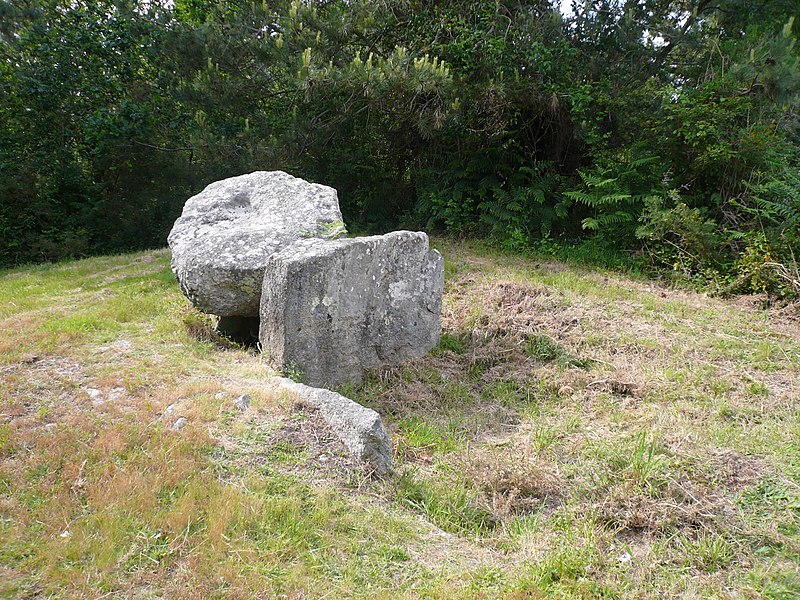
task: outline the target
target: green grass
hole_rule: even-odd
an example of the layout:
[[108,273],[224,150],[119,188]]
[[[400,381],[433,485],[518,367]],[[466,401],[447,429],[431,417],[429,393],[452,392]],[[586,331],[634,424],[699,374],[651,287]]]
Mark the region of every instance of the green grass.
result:
[[588,361],[579,359],[572,356],[557,342],[548,336],[544,335],[534,335],[529,337],[525,340],[524,351],[530,357],[543,362],[548,362],[555,361],[559,364],[566,367],[574,366],[579,367],[586,367],[589,365]]
[[430,452],[445,453],[452,452],[463,446],[464,436],[457,423],[451,422],[441,425],[423,420],[417,417],[409,417],[399,420],[396,424],[398,434],[402,437],[404,445],[409,449],[416,452]]
[[409,507],[422,514],[434,524],[446,531],[470,537],[485,537],[495,526],[496,522],[493,513],[478,502],[477,493],[463,486],[440,483],[430,479],[419,479],[411,473],[407,473],[396,480],[394,500]]
[[[800,462],[800,338],[796,318],[659,286],[642,278],[586,267],[579,247],[566,263],[551,260],[546,249],[529,259],[478,245],[437,241],[447,263],[441,342],[427,358],[369,374],[364,384],[340,390],[380,412],[393,435],[395,474],[383,480],[368,479],[313,415],[272,390],[262,357],[215,334],[213,319],[196,312],[180,294],[163,251],[14,269],[0,273],[0,593],[9,597],[177,596],[182,597],[524,597],[597,598],[730,597],[792,598],[800,594]],[[234,410],[232,400],[245,392],[253,398],[248,412]],[[180,432],[170,429],[178,415],[189,420]],[[597,268],[616,268],[613,257]]]
[[445,352],[453,352],[456,354],[463,354],[465,349],[465,342],[458,337],[444,332],[441,337],[439,343],[435,349],[431,352],[435,355],[440,355]]

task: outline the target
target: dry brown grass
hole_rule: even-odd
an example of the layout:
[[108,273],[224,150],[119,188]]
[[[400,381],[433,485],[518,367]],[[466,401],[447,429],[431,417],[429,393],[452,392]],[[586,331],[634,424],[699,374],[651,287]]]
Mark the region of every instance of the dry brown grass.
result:
[[551,509],[559,504],[561,495],[565,490],[566,482],[561,478],[551,462],[539,458],[535,450],[528,445],[515,440],[515,443],[484,447],[474,450],[470,449],[465,454],[455,458],[454,463],[458,471],[467,483],[481,491],[485,502],[499,521],[507,521],[513,516],[528,513],[541,508]]
[[[746,303],[721,300],[617,277],[575,272],[561,265],[502,257],[491,262],[451,246],[443,250],[455,263],[455,274],[448,280],[443,311],[444,344],[437,355],[404,367],[382,371],[366,386],[362,398],[398,423],[399,460],[413,467],[416,478],[476,491],[479,501],[510,532],[533,517],[541,544],[531,544],[527,532],[517,541],[519,556],[545,557],[564,536],[553,528],[565,514],[591,524],[611,546],[629,548],[637,564],[626,571],[639,574],[654,597],[729,588],[731,579],[711,572],[737,562],[763,577],[751,540],[763,535],[778,547],[796,547],[769,524],[753,520],[755,513],[787,516],[783,526],[794,527],[795,518],[768,504],[751,505],[753,494],[766,481],[774,481],[780,493],[796,498],[796,471],[782,441],[784,423],[791,425],[800,393],[800,331],[783,312],[768,313]],[[688,567],[700,586],[683,586],[672,570]],[[632,581],[627,575],[593,576],[608,581]],[[419,422],[433,429],[420,436]]]

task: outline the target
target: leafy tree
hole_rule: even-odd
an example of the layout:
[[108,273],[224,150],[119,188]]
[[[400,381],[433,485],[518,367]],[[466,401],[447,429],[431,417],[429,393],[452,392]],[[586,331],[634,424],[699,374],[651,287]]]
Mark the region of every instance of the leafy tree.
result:
[[180,127],[181,115],[175,110],[169,87],[170,74],[159,70],[158,60],[168,15],[155,8],[145,12],[137,4],[99,0],[76,4],[56,1],[29,6],[14,30],[2,37],[3,125],[5,140],[1,153],[3,205],[0,222],[4,235],[0,253],[6,261],[44,259],[161,244],[163,228],[186,189],[188,156],[175,147],[175,129]]
[[471,235],[490,235],[516,251],[531,248],[538,238],[574,241],[592,237],[620,250],[644,250],[660,268],[681,263],[687,273],[713,269],[728,277],[745,256],[790,264],[797,250],[796,185],[800,136],[800,56],[793,0],[574,0],[570,16],[561,15],[558,3],[546,0],[390,0],[154,2],[131,0],[0,0],[0,240],[0,262],[9,263],[161,245],[185,198],[211,181],[259,169],[280,169],[337,187],[346,220],[358,231],[421,227]]

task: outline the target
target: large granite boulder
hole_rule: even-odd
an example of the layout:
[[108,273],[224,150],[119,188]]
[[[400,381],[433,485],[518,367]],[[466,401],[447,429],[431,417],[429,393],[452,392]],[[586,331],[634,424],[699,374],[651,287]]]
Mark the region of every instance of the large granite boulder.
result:
[[332,387],[346,382],[356,383],[362,380],[365,368],[395,364],[424,355],[438,343],[443,285],[443,260],[439,252],[429,250],[428,236],[420,232],[398,231],[386,235],[330,241],[301,240],[270,256],[267,262],[261,299],[260,340],[263,352],[276,368],[298,372],[305,383],[318,387]]
[[345,231],[336,190],[327,186],[310,183],[280,171],[268,172],[260,171],[215,182],[187,201],[168,238],[168,243],[172,251],[172,269],[180,283],[181,290],[199,310],[224,317],[257,317],[265,265],[271,255],[302,238],[332,238]]

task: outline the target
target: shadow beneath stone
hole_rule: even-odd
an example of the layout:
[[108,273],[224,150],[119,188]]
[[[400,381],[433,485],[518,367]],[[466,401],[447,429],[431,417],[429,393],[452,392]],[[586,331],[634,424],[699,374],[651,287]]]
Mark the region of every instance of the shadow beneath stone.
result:
[[259,317],[224,316],[219,318],[219,322],[216,331],[228,339],[247,348],[256,349],[258,344],[259,328]]

